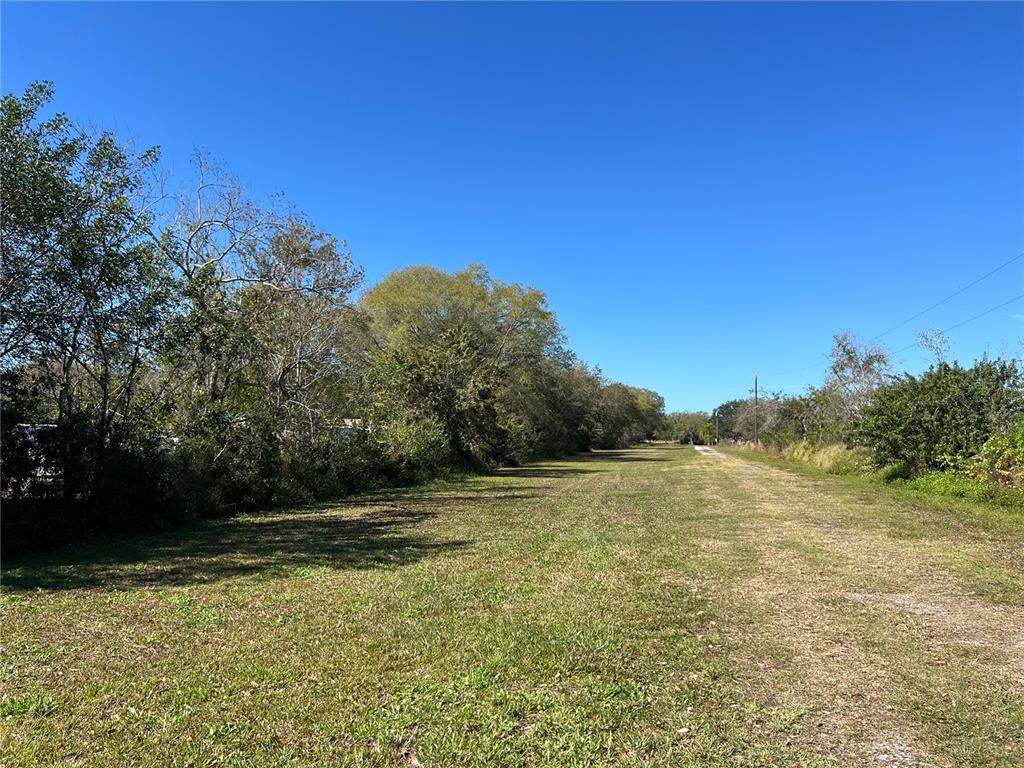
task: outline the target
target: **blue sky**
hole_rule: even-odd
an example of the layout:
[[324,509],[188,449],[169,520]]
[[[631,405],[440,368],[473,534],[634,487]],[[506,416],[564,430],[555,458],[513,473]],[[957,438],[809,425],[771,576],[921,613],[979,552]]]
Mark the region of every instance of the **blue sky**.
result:
[[[545,289],[577,352],[612,378],[659,390],[671,409],[706,408],[745,393],[756,370],[764,388],[794,390],[821,380],[832,331],[850,329],[869,339],[1024,251],[1024,7],[1020,4],[441,4],[35,4],[2,3],[2,88],[16,93],[35,78],[55,81],[58,107],[79,121],[117,130],[141,145],[160,144],[169,163],[183,169],[194,146],[208,149],[261,195],[279,191],[320,226],[347,240],[371,282],[404,265],[427,263],[450,269],[481,261],[499,278]],[[1024,291],[1023,259],[880,340],[900,350],[924,328],[948,328]],[[951,332],[955,356],[968,362],[985,352],[1021,354],[1024,300]],[[914,349],[897,354],[902,369],[921,370],[927,355]]]

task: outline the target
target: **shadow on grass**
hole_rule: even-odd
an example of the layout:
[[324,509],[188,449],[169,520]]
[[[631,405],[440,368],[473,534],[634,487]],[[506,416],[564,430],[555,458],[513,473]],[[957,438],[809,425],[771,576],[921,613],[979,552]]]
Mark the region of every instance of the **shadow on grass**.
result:
[[460,504],[498,503],[536,498],[539,495],[530,491],[538,490],[539,486],[521,485],[504,485],[500,487],[482,487],[466,483],[464,487],[441,487],[423,490],[415,488],[391,490],[380,492],[368,492],[349,499],[313,506],[312,509],[335,509],[341,507],[363,507],[373,505],[386,505],[398,503],[413,504],[419,507],[436,508],[446,508]]
[[[450,506],[514,502],[537,497],[538,486],[507,483],[483,484],[470,481],[445,487],[417,487],[368,493],[339,501],[236,517],[197,521],[183,527],[151,534],[110,537],[91,543],[76,544],[45,555],[31,556],[5,565],[1,584],[6,591],[147,588],[212,582],[245,576],[287,574],[303,568],[362,569],[399,566],[471,545],[471,541],[439,539],[423,531],[423,523]],[[663,456],[623,451],[603,451],[580,455],[554,465],[538,464],[498,471],[497,478],[556,478],[610,471],[612,467],[594,465],[604,463],[666,460]]]
[[633,449],[631,450],[597,450],[587,454],[580,454],[577,459],[583,461],[641,462],[658,462],[671,460],[673,458],[662,453],[655,453],[649,449],[641,453],[641,449]]
[[494,476],[502,478],[527,478],[550,479],[571,477],[603,471],[599,469],[553,466],[545,466],[532,465],[524,467],[501,468],[495,472]]
[[400,566],[472,544],[464,540],[442,540],[416,531],[417,527],[438,513],[430,510],[398,508],[374,509],[357,514],[336,505],[329,511],[312,508],[200,521],[182,528],[149,535],[109,538],[18,562],[4,571],[2,584],[6,592],[42,589],[59,591],[88,588],[130,589],[216,582],[226,579],[263,574],[270,576],[288,575],[304,568],[363,569]]
[[650,452],[642,453],[626,450],[599,450],[589,453],[579,454],[555,464],[533,464],[522,467],[499,469],[496,476],[503,477],[530,478],[553,478],[570,477],[593,473],[609,472],[615,469],[611,466],[593,466],[626,462],[658,462],[671,460],[671,457]]

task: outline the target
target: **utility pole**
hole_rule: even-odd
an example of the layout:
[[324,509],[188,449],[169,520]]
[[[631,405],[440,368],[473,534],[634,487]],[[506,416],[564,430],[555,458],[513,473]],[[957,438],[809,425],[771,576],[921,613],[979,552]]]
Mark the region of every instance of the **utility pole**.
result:
[[758,377],[755,372],[754,383],[754,437],[755,447],[759,445],[758,424]]
[[716,424],[716,432],[715,445],[719,444],[720,440],[719,416],[716,410],[715,416]]

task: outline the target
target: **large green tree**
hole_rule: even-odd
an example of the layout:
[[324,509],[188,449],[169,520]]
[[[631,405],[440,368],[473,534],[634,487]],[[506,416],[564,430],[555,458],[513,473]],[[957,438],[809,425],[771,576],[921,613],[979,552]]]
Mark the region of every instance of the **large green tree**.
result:
[[415,267],[396,272],[364,295],[361,302],[375,353],[370,365],[366,395],[366,413],[377,428],[442,442],[445,450],[457,463],[490,465],[527,459],[543,443],[537,418],[547,402],[544,393],[552,391],[551,366],[567,368],[572,360],[564,348],[562,332],[541,291],[493,280],[482,266],[475,266],[452,274],[430,267]]
[[708,413],[700,411],[694,412],[677,411],[665,415],[664,423],[660,431],[660,436],[664,439],[668,439],[686,443],[707,442],[709,437],[714,434],[704,429],[709,420]]
[[149,372],[162,343],[161,320],[169,299],[170,280],[166,262],[150,236],[150,175],[158,156],[155,149],[133,156],[108,133],[95,135],[79,130],[63,113],[44,120],[39,115],[53,96],[50,84],[31,85],[21,97],[6,95],[0,104],[0,144],[2,228],[2,344],[4,377],[15,391],[32,389],[34,411],[18,414],[27,421],[55,423],[65,498],[86,499],[91,506],[124,497],[113,477],[154,447],[154,402]]

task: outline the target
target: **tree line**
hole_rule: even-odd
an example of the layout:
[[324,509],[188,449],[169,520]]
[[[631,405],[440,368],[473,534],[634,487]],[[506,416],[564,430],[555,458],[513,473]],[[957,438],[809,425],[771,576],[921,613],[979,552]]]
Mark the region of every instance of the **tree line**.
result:
[[2,165],[2,348],[3,550],[8,555],[91,535],[413,482],[449,472],[484,469],[595,448],[616,448],[653,436],[664,415],[663,399],[653,392],[609,381],[573,353],[541,290],[497,280],[478,264],[452,274],[426,265],[402,269],[369,288],[345,243],[276,199],[260,204],[228,171],[204,154],[197,154],[189,178],[174,178],[161,166],[158,148],[135,152],[112,134],[83,131],[64,114],[42,118],[53,96],[52,85],[38,82],[20,96],[5,95],[0,108],[0,161]]
[[932,473],[954,473],[1004,485],[1024,487],[1024,373],[1019,360],[983,357],[967,367],[947,359],[947,344],[940,332],[921,333],[921,344],[935,354],[935,362],[921,375],[894,372],[889,353],[879,345],[858,340],[849,332],[835,334],[825,381],[801,394],[761,393],[756,402],[750,397],[726,401],[708,413],[667,414],[666,423],[674,426],[670,435],[685,442],[757,442],[764,447],[783,450],[796,446],[840,446],[862,452],[874,468],[883,469],[887,477],[908,479]]

